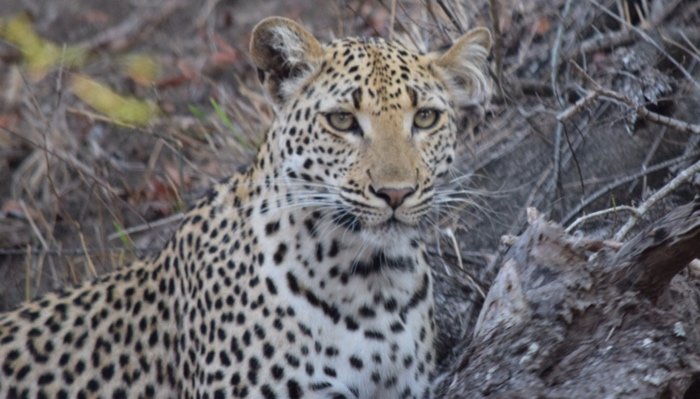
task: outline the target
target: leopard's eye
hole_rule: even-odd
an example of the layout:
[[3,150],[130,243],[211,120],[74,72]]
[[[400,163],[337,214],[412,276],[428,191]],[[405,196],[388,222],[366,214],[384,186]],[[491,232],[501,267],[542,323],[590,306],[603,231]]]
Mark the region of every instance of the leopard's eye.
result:
[[326,118],[329,124],[335,129],[339,131],[350,131],[354,130],[358,127],[357,122],[353,115],[347,112],[334,112],[326,115]]
[[437,122],[439,118],[439,111],[432,109],[421,109],[414,115],[414,126],[420,129],[428,129],[434,126]]

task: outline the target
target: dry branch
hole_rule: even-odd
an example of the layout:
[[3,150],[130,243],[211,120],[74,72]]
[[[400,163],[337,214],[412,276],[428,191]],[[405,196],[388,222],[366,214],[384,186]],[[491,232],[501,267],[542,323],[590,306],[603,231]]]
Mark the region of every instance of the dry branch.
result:
[[565,232],[570,233],[574,228],[583,223],[594,218],[609,214],[618,212],[623,211],[627,211],[632,213],[638,216],[638,210],[634,207],[622,205],[593,212],[589,214],[582,216],[578,218],[568,226],[566,227]]
[[605,89],[599,89],[599,96],[606,99],[612,100],[616,102],[621,103],[630,108],[640,117],[649,121],[676,129],[680,131],[696,134],[700,134],[700,125],[693,124],[670,117],[659,114],[649,110],[643,105],[638,104],[628,97],[614,91]]
[[636,208],[636,210],[624,225],[618,231],[613,239],[620,240],[624,238],[635,225],[638,219],[646,213],[652,206],[678,188],[683,183],[692,178],[695,174],[700,173],[700,160],[682,171],[674,178],[652,195]]
[[[643,104],[639,104],[627,96],[612,90],[603,88],[589,77],[586,79],[595,85],[596,89],[590,92],[571,106],[560,112],[556,117],[558,121],[565,121],[580,112],[598,98],[602,98],[627,107],[634,111],[637,116],[651,122],[667,126],[680,131],[696,134],[700,134],[700,125],[693,124],[654,112],[646,108]],[[579,67],[579,71],[584,73]]]
[[562,218],[561,222],[565,224],[569,222],[572,218],[596,200],[609,193],[621,185],[630,182],[658,171],[691,159],[700,154],[697,150],[688,154],[685,154],[678,157],[661,162],[636,173],[621,177],[602,187],[593,193],[582,199],[581,202]]

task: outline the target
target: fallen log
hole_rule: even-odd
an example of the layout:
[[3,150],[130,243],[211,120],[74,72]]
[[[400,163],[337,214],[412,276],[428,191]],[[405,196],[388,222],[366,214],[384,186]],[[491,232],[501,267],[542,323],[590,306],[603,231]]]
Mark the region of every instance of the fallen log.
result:
[[439,398],[700,398],[700,290],[689,287],[699,281],[688,272],[688,264],[700,255],[700,201],[696,201],[678,208],[637,236],[623,244],[567,235],[560,226],[532,213],[529,227],[512,245],[487,295],[469,343],[438,383]]

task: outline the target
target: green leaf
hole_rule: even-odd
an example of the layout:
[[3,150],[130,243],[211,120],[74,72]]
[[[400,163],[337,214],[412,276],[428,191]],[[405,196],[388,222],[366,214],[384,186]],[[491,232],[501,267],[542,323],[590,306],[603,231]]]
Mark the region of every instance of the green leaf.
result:
[[204,122],[206,119],[206,115],[203,110],[199,107],[195,105],[189,105],[188,108],[191,114],[201,122]]
[[125,247],[129,248],[133,247],[133,244],[127,233],[123,227],[118,221],[114,220],[113,225],[118,235],[120,240]]
[[75,74],[72,80],[72,89],[74,94],[83,101],[99,112],[116,122],[120,123],[136,125],[144,125],[156,118],[159,112],[157,105],[150,101],[131,97],[121,96],[108,87],[86,76]]
[[234,128],[233,124],[223,108],[214,98],[210,98],[210,101],[217,115],[222,122],[229,130],[233,131],[235,129]]

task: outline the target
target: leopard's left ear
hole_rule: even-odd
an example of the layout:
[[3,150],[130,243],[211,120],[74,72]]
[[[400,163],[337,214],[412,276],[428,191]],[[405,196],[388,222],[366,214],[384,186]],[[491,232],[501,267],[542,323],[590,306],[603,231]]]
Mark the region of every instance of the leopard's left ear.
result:
[[260,79],[275,103],[279,105],[285,101],[299,88],[301,82],[314,71],[324,55],[324,49],[312,34],[299,24],[289,19],[281,17],[271,17],[263,20],[253,29],[250,47],[251,56],[258,69]]
[[491,46],[492,41],[490,32],[484,28],[476,28],[466,33],[461,37],[445,52],[435,55],[434,65],[452,93],[459,105],[473,104],[482,100],[490,94],[490,82],[487,72],[487,59]]

